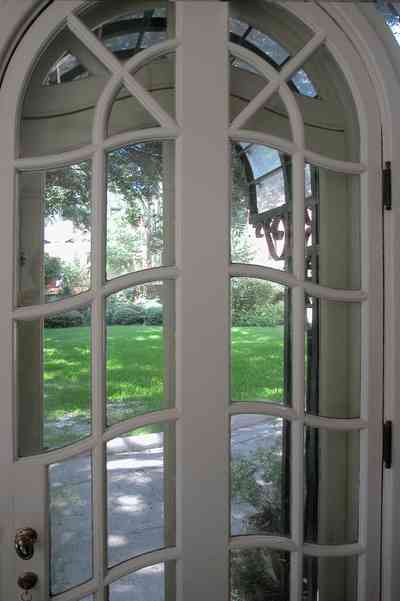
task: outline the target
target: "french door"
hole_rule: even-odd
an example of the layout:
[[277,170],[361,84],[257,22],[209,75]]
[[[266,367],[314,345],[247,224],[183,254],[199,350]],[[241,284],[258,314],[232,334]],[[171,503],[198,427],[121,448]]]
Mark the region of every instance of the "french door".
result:
[[378,601],[380,588],[381,427],[382,412],[382,314],[379,117],[370,80],[351,43],[323,10],[313,4],[283,3],[121,1],[117,3],[58,1],[49,6],[26,34],[12,59],[0,97],[3,133],[0,155],[2,189],[0,314],[2,354],[1,465],[2,548],[0,589],[4,599],[79,601],[224,601],[345,601]]

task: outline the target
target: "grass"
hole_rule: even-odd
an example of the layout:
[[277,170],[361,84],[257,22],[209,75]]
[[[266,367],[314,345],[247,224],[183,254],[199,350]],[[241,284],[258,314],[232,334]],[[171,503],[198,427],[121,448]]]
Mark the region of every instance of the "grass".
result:
[[[107,393],[109,413],[109,424],[129,416],[137,415],[162,408],[164,396],[164,349],[162,328],[155,326],[108,326],[107,331]],[[56,421],[66,415],[87,420],[90,397],[90,332],[88,327],[45,329],[44,372],[44,392],[46,420]],[[232,400],[251,400],[264,399],[281,402],[283,397],[283,326],[271,327],[233,327],[232,332]]]

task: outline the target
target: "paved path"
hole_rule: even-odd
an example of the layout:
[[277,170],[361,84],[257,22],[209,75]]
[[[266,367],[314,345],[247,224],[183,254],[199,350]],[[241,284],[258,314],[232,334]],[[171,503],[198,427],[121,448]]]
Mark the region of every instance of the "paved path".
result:
[[[109,564],[114,565],[132,557],[164,546],[164,483],[163,433],[156,433],[116,438],[108,444],[107,453],[108,483],[108,535]],[[91,571],[91,533],[90,529],[91,517],[90,455],[84,455],[52,466],[50,473],[52,507],[51,536],[53,555],[51,578],[55,594],[89,578]],[[270,448],[280,440],[282,419],[255,415],[241,415],[233,417],[232,428],[232,458],[237,459],[247,456],[257,448]],[[164,601],[163,590],[163,565],[158,565],[136,573],[114,584],[110,590],[110,601],[130,601],[133,597],[145,601]],[[232,507],[232,533],[240,533],[244,517],[254,509],[243,504],[237,504]]]

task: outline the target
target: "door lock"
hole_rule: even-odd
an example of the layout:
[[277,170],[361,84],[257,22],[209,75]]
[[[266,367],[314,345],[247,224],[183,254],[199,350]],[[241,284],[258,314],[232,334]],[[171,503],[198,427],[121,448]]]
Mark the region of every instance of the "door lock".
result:
[[37,541],[38,537],[37,532],[33,528],[25,527],[17,530],[15,537],[15,549],[18,556],[19,557],[24,560],[28,560],[32,558],[34,554],[34,546]]
[[25,572],[25,573],[21,575],[18,579],[18,586],[25,591],[29,591],[35,587],[38,581],[38,575],[32,572]]

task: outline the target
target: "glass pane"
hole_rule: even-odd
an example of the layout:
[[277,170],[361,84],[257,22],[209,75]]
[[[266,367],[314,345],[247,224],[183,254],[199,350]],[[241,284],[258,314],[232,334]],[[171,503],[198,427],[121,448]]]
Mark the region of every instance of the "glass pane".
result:
[[307,278],[315,282],[328,287],[342,289],[361,289],[361,216],[360,177],[356,175],[345,175],[309,165],[306,168],[306,204],[308,208],[305,217],[306,247],[306,262],[312,271],[306,274]]
[[[155,282],[153,283],[129,288],[108,297],[106,303],[107,343],[107,423],[112,424],[125,419],[170,407],[173,403],[174,392],[172,382],[173,378],[170,372],[173,367],[173,323],[172,319],[173,307],[173,284]],[[166,366],[168,361],[172,367]]]
[[299,69],[292,78],[291,81],[296,91],[300,94],[307,97],[314,98],[318,96],[318,93],[314,84],[311,80],[308,74],[302,69]]
[[90,288],[91,248],[91,202],[90,198],[91,176],[91,163],[88,161],[48,171],[24,173],[19,175],[19,201],[18,205],[19,225],[19,282],[18,305],[31,305],[54,301],[86,291]]
[[288,535],[290,530],[290,423],[280,418],[263,415],[243,414],[231,417],[231,535],[258,534],[273,534]]
[[81,601],[95,601],[95,599],[93,595],[88,595],[90,596],[87,596],[80,600]]
[[43,81],[43,85],[59,85],[71,81],[75,81],[89,76],[89,73],[77,57],[68,52],[66,52],[51,68]]
[[290,552],[270,550],[266,548],[251,548],[231,551],[230,568],[231,588],[230,601],[287,601],[289,597]]
[[358,519],[360,464],[360,433],[356,431],[345,432],[305,427],[305,541],[328,545],[337,545],[357,542],[358,536]]
[[289,57],[289,53],[284,47],[271,37],[252,27],[249,33],[245,36],[245,40],[249,45],[254,47],[262,54],[270,58],[272,62],[279,66],[281,66]]
[[146,601],[165,601],[168,599],[175,599],[175,562],[168,562],[165,564],[157,564],[144,568],[133,573],[112,583],[109,587],[108,601],[131,601],[135,600]]
[[160,127],[159,123],[143,106],[137,99],[132,96],[125,86],[121,86],[120,90],[114,100],[108,122],[108,136],[112,136],[123,132]]
[[[132,74],[135,78],[153,97],[164,110],[172,116],[175,116],[175,54],[171,53],[158,58],[142,66]],[[160,124],[144,106],[122,86],[113,104],[108,123],[108,135],[111,136],[123,132],[160,127]]]
[[111,279],[127,273],[173,263],[172,232],[173,188],[172,183],[174,175],[173,162],[174,147],[172,143],[152,141],[133,144],[120,148],[109,153],[107,159],[108,188],[107,193],[107,279]]
[[304,588],[304,598],[308,601],[355,601],[358,599],[357,592],[357,571],[358,557],[308,557],[306,556],[304,560],[303,578]]
[[[303,22],[281,6],[271,2],[263,3],[247,3],[240,0],[230,0],[230,32],[242,35],[246,33],[245,40],[249,38],[257,49],[262,51],[272,60],[279,65],[283,64],[289,55],[294,56],[313,37],[313,31]],[[240,31],[236,31],[238,22],[248,25],[247,30],[242,27]],[[232,27],[234,21],[236,29]]]
[[[325,46],[321,46],[302,67],[313,83],[317,81],[318,99],[298,98],[298,105],[303,115],[305,126],[305,144],[308,149],[338,160],[360,161],[360,136],[358,115],[350,87],[341,69],[329,51]],[[340,195],[337,195],[336,199],[340,201]]]
[[107,502],[108,524],[108,565],[113,566],[138,555],[172,545],[175,541],[175,429],[173,425],[153,424],[113,439],[107,443],[107,488],[108,498]]
[[232,316],[231,339],[231,397],[233,401],[254,401],[261,400],[290,405],[290,290],[280,285],[268,281],[251,278],[231,278],[231,306]]
[[135,3],[124,2],[114,3],[110,6],[96,6],[84,12],[80,18],[93,30],[95,34],[112,53],[121,61],[125,61],[139,52],[149,47],[167,40],[171,33],[171,24],[168,19],[168,2],[160,0],[153,3],[148,1],[144,7],[135,7]]
[[65,27],[54,37],[36,62],[28,83],[23,100],[19,136],[19,156],[39,156],[71,150],[91,142],[95,107],[110,76],[103,64]]
[[17,352],[17,373],[19,436],[19,455],[25,456],[71,444],[89,435],[91,430],[91,335],[90,330],[91,312],[90,307],[84,307],[79,309],[52,315],[43,320],[19,321],[16,328]]
[[58,463],[50,465],[48,469],[49,487],[50,545],[50,592],[52,596],[58,594],[90,579],[93,574],[93,536],[92,513],[92,471],[91,456],[88,452]]
[[137,70],[133,72],[135,79],[140,82],[143,87],[147,90],[168,114],[175,117],[175,53],[171,53],[159,57],[153,61],[149,62],[142,66]]
[[359,304],[353,303],[332,302],[321,299],[306,296],[306,411],[318,415],[335,418],[356,418],[360,416],[361,385],[361,308]]
[[[246,129],[252,130],[277,136],[286,140],[292,140],[292,131],[288,111],[285,104],[278,93],[274,93],[268,100],[265,105],[260,108],[256,112],[245,124]],[[244,82],[242,94],[246,94],[247,85]]]
[[[230,35],[231,41],[244,47],[273,67],[278,71],[312,38],[312,32],[293,16],[273,3],[261,6],[236,2],[231,4]],[[231,66],[231,120],[233,120],[266,83],[265,79],[257,73],[253,66],[234,58],[230,60]],[[286,109],[277,94],[245,125],[250,129],[267,132],[288,139],[292,138]],[[299,69],[290,80],[289,86],[299,97],[318,98],[317,76],[313,77],[304,69]]]

